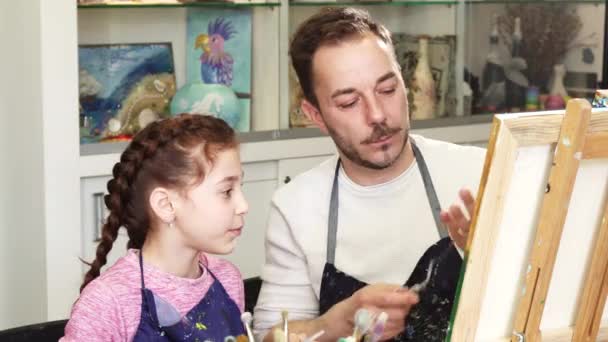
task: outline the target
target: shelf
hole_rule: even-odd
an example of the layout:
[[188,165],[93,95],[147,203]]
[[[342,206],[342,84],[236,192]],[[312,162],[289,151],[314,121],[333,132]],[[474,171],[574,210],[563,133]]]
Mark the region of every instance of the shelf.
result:
[[504,5],[513,4],[568,4],[592,4],[597,5],[606,3],[604,0],[465,0],[464,3],[469,4],[477,5],[478,4],[506,4]]
[[441,5],[454,5],[458,4],[458,1],[436,1],[432,0],[430,1],[410,0],[388,1],[375,1],[370,1],[291,1],[290,4],[292,6],[418,6]]
[[427,1],[413,0],[383,1],[382,0],[360,1],[308,1],[297,0],[293,1],[290,1],[290,6],[418,6],[441,5],[457,5],[463,3],[468,5],[495,4],[524,4],[528,3],[545,4],[592,4],[596,5],[605,3],[605,0],[476,0],[454,1],[440,1],[431,0]]
[[243,2],[237,3],[233,2],[211,1],[207,1],[203,2],[183,3],[139,3],[128,2],[124,3],[98,4],[79,4],[78,9],[92,9],[125,8],[175,8],[198,7],[275,7],[280,6],[280,2]]
[[[301,139],[317,138],[325,135],[316,128],[294,128],[290,129],[275,130],[239,133],[238,138],[241,143],[250,143],[271,141]],[[493,115],[485,114],[483,115],[478,115],[458,117],[443,118],[414,121],[412,125],[412,129],[426,129],[441,128],[468,125],[484,124],[492,122]],[[84,144],[80,145],[80,155],[85,156],[116,153],[121,153],[126,147],[129,142],[109,142],[105,143],[98,143]]]

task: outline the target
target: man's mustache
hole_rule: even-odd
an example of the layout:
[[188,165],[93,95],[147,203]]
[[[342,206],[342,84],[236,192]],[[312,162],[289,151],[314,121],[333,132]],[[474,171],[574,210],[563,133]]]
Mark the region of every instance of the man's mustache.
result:
[[365,144],[371,144],[393,135],[400,132],[403,128],[393,127],[389,127],[386,125],[375,125],[372,132],[368,138],[365,139],[360,143]]

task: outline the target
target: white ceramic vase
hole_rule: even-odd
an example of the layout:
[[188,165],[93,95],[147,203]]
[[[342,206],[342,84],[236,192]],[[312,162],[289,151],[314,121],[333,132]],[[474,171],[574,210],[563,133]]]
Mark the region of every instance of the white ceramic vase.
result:
[[413,97],[414,103],[412,115],[412,119],[417,120],[431,119],[435,117],[436,99],[435,84],[429,64],[428,51],[428,38],[424,37],[419,39],[419,57],[414,74],[413,85]]

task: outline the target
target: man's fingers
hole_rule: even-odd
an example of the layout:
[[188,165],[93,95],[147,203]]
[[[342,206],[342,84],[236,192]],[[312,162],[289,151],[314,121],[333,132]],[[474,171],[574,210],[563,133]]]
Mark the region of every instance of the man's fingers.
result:
[[399,308],[401,309],[391,308],[383,308],[382,311],[386,313],[388,317],[387,322],[403,322],[406,318],[409,313],[409,309]]
[[472,216],[474,209],[475,205],[475,201],[473,196],[470,190],[466,189],[462,189],[461,191],[460,189],[459,195],[465,206],[469,214],[469,216]]
[[381,339],[384,340],[389,340],[393,338],[403,331],[405,327],[405,322],[403,321],[399,323],[391,322],[387,322]]
[[449,227],[449,225],[451,221],[450,215],[449,214],[446,210],[442,210],[440,213],[440,219],[444,225]]
[[405,288],[402,288],[390,293],[385,294],[381,300],[377,304],[382,308],[386,308],[395,307],[400,308],[405,307],[407,308],[419,302],[418,296],[413,292]]
[[418,296],[413,292],[406,288],[396,285],[377,284],[368,286],[358,291],[355,296],[357,302],[356,307],[374,307],[382,309],[392,307],[408,307],[417,303],[418,301]]
[[464,216],[462,211],[460,207],[454,205],[450,208],[450,212],[449,212],[451,219],[449,223],[449,227],[452,234],[457,233],[460,235],[465,235],[468,233],[470,226],[470,220]]
[[452,220],[453,221],[457,223],[461,223],[465,218],[465,217],[460,206],[456,205],[451,205],[449,209],[449,213]]

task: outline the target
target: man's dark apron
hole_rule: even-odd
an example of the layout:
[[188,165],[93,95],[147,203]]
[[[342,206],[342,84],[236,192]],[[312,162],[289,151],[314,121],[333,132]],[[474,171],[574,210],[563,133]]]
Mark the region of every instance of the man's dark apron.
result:
[[[421,175],[440,239],[436,244],[428,248],[419,260],[412,273],[404,286],[410,287],[423,281],[426,277],[430,261],[434,259],[431,279],[425,290],[420,293],[420,302],[413,307],[406,319],[406,326],[404,331],[393,340],[396,341],[444,341],[447,331],[453,302],[459,277],[462,259],[441,223],[440,216],[441,208],[425,161],[419,149],[412,141],[412,149]],[[339,195],[338,178],[340,166],[339,158],[335,170],[331,194],[328,219],[327,256],[322,278],[320,292],[320,314],[327,312],[333,305],[348,298],[354,293],[368,284],[361,281],[342,272],[334,265],[338,222]],[[417,229],[427,229],[427,227],[420,227]]]

